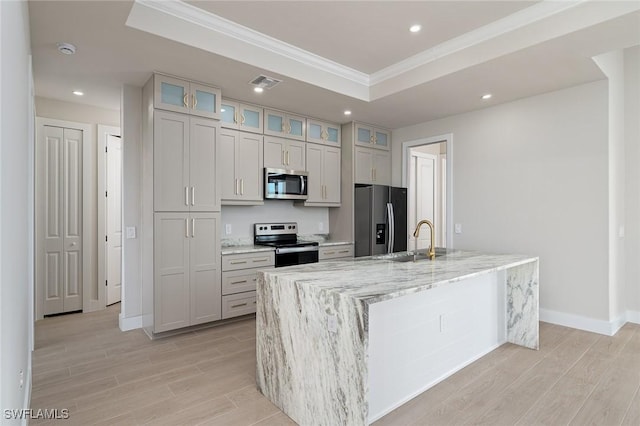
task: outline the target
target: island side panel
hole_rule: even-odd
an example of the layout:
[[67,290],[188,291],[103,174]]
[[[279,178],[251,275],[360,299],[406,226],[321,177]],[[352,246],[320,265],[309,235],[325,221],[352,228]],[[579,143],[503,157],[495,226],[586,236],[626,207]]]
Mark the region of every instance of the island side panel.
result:
[[539,260],[534,261],[506,269],[507,288],[507,341],[522,346],[533,349],[539,349]]
[[296,282],[291,275],[274,275],[263,271],[258,278],[257,293],[256,334],[257,366],[256,379],[258,389],[272,402],[300,425],[365,425],[367,417],[366,392],[367,369],[365,354],[367,336],[363,307],[352,299],[305,285],[304,281]]

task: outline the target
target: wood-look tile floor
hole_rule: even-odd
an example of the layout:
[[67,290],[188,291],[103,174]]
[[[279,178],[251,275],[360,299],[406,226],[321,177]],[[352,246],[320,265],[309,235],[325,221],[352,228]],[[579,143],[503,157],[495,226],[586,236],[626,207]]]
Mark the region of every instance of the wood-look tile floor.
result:
[[[52,317],[36,323],[36,349],[33,355],[33,383],[31,408],[69,409],[69,419],[53,421],[32,421],[32,424],[90,425],[296,425],[255,388],[255,319],[247,319],[234,323],[152,341],[140,330],[120,332],[118,328],[119,305],[99,312]],[[587,425],[640,425],[640,326],[628,323],[613,338],[548,324],[541,323],[541,351],[534,351],[506,344],[465,368],[378,421],[375,425]]]

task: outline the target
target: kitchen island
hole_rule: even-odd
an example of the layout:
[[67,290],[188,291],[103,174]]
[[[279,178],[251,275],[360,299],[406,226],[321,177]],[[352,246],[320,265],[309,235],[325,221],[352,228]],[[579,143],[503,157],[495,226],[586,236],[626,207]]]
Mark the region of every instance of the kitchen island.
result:
[[262,393],[300,425],[362,425],[369,424],[470,363],[506,342],[538,349],[538,258],[519,255],[493,255],[463,251],[449,251],[436,259],[402,262],[404,254],[309,264],[261,272],[258,279],[257,304],[257,386]]

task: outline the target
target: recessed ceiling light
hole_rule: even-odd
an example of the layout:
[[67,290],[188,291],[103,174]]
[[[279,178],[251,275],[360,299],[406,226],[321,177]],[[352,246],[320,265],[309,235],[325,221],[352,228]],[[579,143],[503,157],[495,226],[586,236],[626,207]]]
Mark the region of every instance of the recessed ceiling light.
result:
[[60,42],[58,43],[57,44],[57,49],[62,53],[67,55],[71,55],[75,54],[76,50],[76,48],[73,44],[64,42]]
[[265,90],[261,87],[254,87],[254,91],[257,93],[261,93]]
[[413,25],[409,28],[409,30],[410,32],[415,33],[419,32],[421,29],[421,25],[417,24]]
[[74,95],[78,96],[82,96],[85,94],[82,91],[76,90],[72,92]]
[[222,112],[226,112],[226,109],[225,108],[221,108],[220,112],[221,111]]
[[348,115],[347,116],[351,115],[352,112],[349,110],[345,110],[344,113],[344,115]]
[[492,96],[492,94],[488,94],[490,93],[482,95],[482,99],[485,100],[487,100],[491,98]]

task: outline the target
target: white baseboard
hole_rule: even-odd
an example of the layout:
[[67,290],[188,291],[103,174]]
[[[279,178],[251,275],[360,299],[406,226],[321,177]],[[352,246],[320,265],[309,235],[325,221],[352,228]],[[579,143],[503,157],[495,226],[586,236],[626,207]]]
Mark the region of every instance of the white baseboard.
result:
[[[25,395],[23,405],[23,409],[27,409],[31,408],[31,404],[32,382],[32,370],[31,365],[32,361],[32,357],[30,355],[29,364],[26,372],[25,383],[26,388],[25,389]],[[22,425],[28,426],[29,422],[29,418],[22,418]]]
[[142,328],[142,315],[138,316],[126,318],[123,317],[121,312],[119,318],[119,327],[121,331],[127,331]]
[[640,311],[634,311],[628,310],[626,313],[626,318],[628,322],[631,322],[636,324],[640,324]]
[[540,316],[540,321],[547,322],[568,327],[610,336],[614,335],[627,321],[627,315],[623,314],[618,318],[612,321],[599,320],[582,316],[549,310],[540,308],[539,312]]

